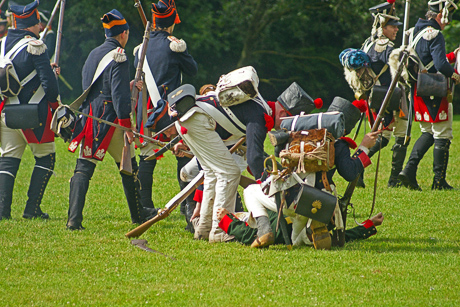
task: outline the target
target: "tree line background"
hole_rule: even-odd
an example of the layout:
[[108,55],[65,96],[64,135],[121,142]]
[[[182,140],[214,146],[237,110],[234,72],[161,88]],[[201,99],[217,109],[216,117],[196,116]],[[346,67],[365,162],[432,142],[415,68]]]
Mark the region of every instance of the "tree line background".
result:
[[[368,9],[385,1],[365,0],[192,0],[176,0],[177,9],[182,22],[176,26],[173,35],[186,41],[188,49],[198,64],[198,75],[192,78],[184,76],[183,83],[190,83],[198,89],[204,84],[217,83],[219,76],[237,68],[250,65],[257,70],[260,81],[259,91],[266,100],[275,100],[294,80],[314,99],[319,97],[323,98],[325,106],[329,105],[336,95],[352,100],[354,95],[343,77],[343,69],[338,58],[341,51],[347,48],[358,48],[370,34],[373,19]],[[61,60],[62,74],[74,89],[72,91],[60,82],[61,96],[64,102],[69,103],[81,94],[81,70],[86,58],[91,50],[101,44],[105,38],[100,18],[107,12],[115,8],[123,14],[130,26],[130,36],[126,50],[131,63],[133,63],[132,50],[141,43],[144,29],[133,0],[67,0],[64,20],[63,37],[61,49]],[[446,38],[448,52],[454,50],[460,42],[460,24],[455,20],[443,32]],[[428,1],[411,1],[410,19],[410,27],[414,26],[417,20],[425,15]],[[41,0],[39,9],[51,11],[55,4],[54,0]],[[396,11],[402,22],[404,18],[404,0],[396,0]],[[140,1],[149,20],[151,20],[151,1]],[[402,25],[395,42],[398,47],[402,40]],[[56,30],[58,19],[57,15],[53,23],[53,29]],[[26,4],[32,0],[18,0],[17,3]],[[453,19],[460,18],[460,13],[456,12]],[[134,76],[135,69],[133,65],[130,73]]]

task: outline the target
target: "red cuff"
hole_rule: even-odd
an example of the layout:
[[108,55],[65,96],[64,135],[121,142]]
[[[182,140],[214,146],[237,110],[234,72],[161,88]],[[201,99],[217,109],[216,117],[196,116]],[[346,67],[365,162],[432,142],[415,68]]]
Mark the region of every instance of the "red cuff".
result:
[[219,223],[219,227],[224,231],[227,233],[228,233],[228,229],[230,225],[233,221],[231,217],[230,217],[229,214],[225,215]]
[[368,229],[374,226],[373,222],[369,219],[363,222],[363,226],[367,229]]
[[456,56],[454,52],[452,52],[446,55],[447,59],[451,64],[456,62]]
[[118,121],[119,125],[120,125],[127,128],[131,128],[131,123],[130,118],[125,118],[127,119],[118,119]]
[[197,202],[201,203],[203,198],[203,190],[198,190],[198,188],[195,192],[193,200]]
[[371,164],[371,161],[367,154],[363,151],[362,150],[360,154],[359,152],[358,158],[361,162],[364,168],[365,168]]
[[181,127],[180,131],[182,135],[187,134],[188,130],[184,127],[181,126]]

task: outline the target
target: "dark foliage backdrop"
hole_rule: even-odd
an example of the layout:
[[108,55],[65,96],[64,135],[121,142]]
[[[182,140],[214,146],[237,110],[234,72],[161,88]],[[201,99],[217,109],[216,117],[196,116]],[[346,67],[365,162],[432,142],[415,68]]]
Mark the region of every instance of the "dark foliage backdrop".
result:
[[[372,18],[367,9],[384,1],[371,0],[207,0],[175,0],[182,23],[176,26],[174,35],[185,40],[191,53],[199,65],[198,75],[193,78],[184,77],[184,83],[191,83],[197,88],[206,83],[216,83],[219,76],[239,67],[250,65],[255,67],[260,78],[260,91],[267,100],[275,100],[282,91],[294,81],[298,82],[313,98],[322,97],[326,106],[338,95],[353,100],[353,95],[344,79],[338,56],[343,49],[351,47],[358,48],[370,34]],[[81,69],[87,56],[92,49],[104,41],[104,33],[100,20],[103,14],[115,8],[121,11],[130,24],[130,39],[126,49],[132,63],[132,50],[141,42],[143,31],[142,24],[133,0],[66,0],[61,60],[62,74],[74,88],[72,92],[61,83],[62,100],[69,103],[81,93]],[[448,51],[453,51],[459,43],[460,24],[456,20],[443,32],[446,37]],[[427,1],[411,1],[410,26],[414,25],[417,19],[424,16]],[[42,0],[39,7],[51,11],[56,1],[51,0]],[[405,1],[397,0],[397,13],[403,19]],[[150,6],[152,2],[143,1],[142,6],[151,20]],[[401,43],[402,37],[400,32],[396,42],[397,46]],[[31,0],[21,0],[15,2],[25,4]],[[53,26],[57,26],[57,17]],[[134,65],[131,72],[134,76]]]

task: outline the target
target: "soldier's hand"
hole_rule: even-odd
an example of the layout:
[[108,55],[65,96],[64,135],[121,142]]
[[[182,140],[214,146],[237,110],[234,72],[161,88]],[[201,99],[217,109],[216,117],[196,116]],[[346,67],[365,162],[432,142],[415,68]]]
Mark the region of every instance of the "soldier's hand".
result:
[[60,74],[61,68],[55,63],[51,63],[51,68],[54,69],[55,72],[58,77]]
[[143,82],[144,81],[140,80],[136,83],[136,89],[137,87],[138,91],[142,91],[143,86]]
[[216,214],[217,214],[217,218],[219,221],[223,219],[223,217],[229,213],[229,211],[227,209],[223,208],[218,208]]
[[455,84],[459,84],[460,82],[460,75],[456,73],[453,73],[452,77],[451,77],[455,83]]
[[181,150],[187,150],[188,148],[187,146],[181,143],[177,143],[179,144],[174,145],[173,150],[174,155],[176,155],[178,157],[184,157],[184,152]]
[[370,148],[374,146],[378,137],[378,135],[382,132],[380,131],[374,131],[376,132],[371,132],[366,134],[363,139],[360,145],[370,149]]
[[196,219],[194,218],[200,217],[201,203],[202,202],[198,202],[197,201],[196,206],[192,215],[190,219],[191,220]]
[[134,135],[132,131],[126,131],[126,135],[129,143],[130,145],[134,140]]

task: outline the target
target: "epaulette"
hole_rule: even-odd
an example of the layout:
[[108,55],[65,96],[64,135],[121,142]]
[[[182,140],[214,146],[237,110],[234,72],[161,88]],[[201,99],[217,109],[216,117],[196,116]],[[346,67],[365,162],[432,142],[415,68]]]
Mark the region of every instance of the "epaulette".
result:
[[356,149],[357,148],[357,144],[356,143],[352,138],[348,137],[340,137],[339,139],[347,143],[348,147],[352,149]]
[[426,40],[429,41],[433,39],[438,36],[438,35],[440,31],[431,27],[427,27],[427,31],[424,33],[422,37]]
[[47,48],[46,44],[41,40],[32,40],[28,42],[27,51],[29,53],[33,55],[40,55],[46,52]]
[[380,52],[378,53],[385,51],[388,45],[393,46],[395,45],[387,38],[380,38],[376,40],[375,47],[374,46],[375,51]]
[[126,61],[127,59],[127,57],[124,49],[119,47],[118,46],[116,54],[114,52],[113,58],[115,62],[121,63]]
[[139,49],[142,45],[142,43],[140,44],[134,48],[133,52],[133,56],[137,56],[136,55]]
[[168,38],[171,42],[169,46],[170,46],[170,49],[174,52],[182,52],[186,51],[187,48],[186,43],[185,41],[181,39],[177,39],[176,37],[172,36],[168,36]]

